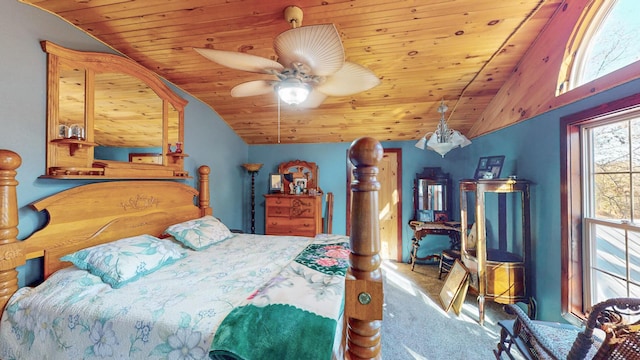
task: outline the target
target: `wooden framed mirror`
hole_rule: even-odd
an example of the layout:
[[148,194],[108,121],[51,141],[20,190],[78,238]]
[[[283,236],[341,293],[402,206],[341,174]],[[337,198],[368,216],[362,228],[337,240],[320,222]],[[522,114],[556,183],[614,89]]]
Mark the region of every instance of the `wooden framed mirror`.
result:
[[[112,54],[70,50],[44,40],[41,45],[48,57],[48,73],[47,150],[46,173],[43,177],[61,179],[98,178],[184,178],[189,176],[184,170],[183,159],[188,155],[183,152],[184,140],[184,111],[187,101],[176,94],[155,74],[132,60]],[[153,162],[140,161],[134,154],[151,153],[161,155]]]
[[445,222],[451,220],[450,205],[451,192],[449,174],[443,173],[439,167],[425,167],[421,173],[417,173],[414,185],[414,220],[426,222]]
[[319,190],[318,185],[318,168],[316,163],[299,160],[293,160],[295,161],[284,162],[279,165],[278,172],[283,175],[283,187],[285,193],[291,193],[292,190],[290,184],[296,184],[301,182],[303,188],[307,193],[310,189],[313,192]]

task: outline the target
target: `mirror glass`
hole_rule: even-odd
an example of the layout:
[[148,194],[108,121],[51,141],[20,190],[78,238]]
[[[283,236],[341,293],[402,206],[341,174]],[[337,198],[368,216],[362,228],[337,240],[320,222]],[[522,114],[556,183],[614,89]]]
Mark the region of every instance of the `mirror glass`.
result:
[[74,136],[71,129],[75,129],[79,126],[86,127],[84,114],[85,104],[85,84],[86,86],[85,71],[83,68],[73,67],[68,64],[61,64],[59,72],[59,78],[58,85],[60,90],[58,100],[59,107],[58,112],[59,125],[58,138],[70,138]]
[[173,151],[175,150],[176,143],[180,141],[179,136],[180,128],[179,113],[172,104],[169,104],[168,115],[168,133],[167,137],[168,145],[170,144]]
[[128,162],[130,153],[162,153],[163,137],[163,101],[148,85],[136,78],[126,74],[109,72],[95,74],[94,111],[94,141],[97,145],[94,149],[94,159]]
[[417,197],[418,203],[417,205],[419,210],[446,211],[447,188],[446,184],[435,183],[431,180],[423,179],[418,179],[418,192]]

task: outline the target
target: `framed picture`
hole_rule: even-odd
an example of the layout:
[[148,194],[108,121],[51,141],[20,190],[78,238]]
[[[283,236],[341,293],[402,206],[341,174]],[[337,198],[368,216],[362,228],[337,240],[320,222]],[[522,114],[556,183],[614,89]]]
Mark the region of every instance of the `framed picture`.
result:
[[417,210],[417,219],[418,221],[427,222],[433,222],[434,220],[434,211],[432,210]]
[[277,193],[282,192],[283,180],[283,175],[281,174],[270,174],[269,188],[269,192],[272,193]]
[[307,179],[305,178],[296,178],[298,179],[294,179],[294,181],[295,185],[299,187],[301,190],[302,191],[307,188]]
[[447,213],[442,211],[435,211],[434,214],[434,221],[437,222],[445,222],[449,221]]
[[505,156],[492,156],[488,157],[480,157],[477,168],[474,175],[474,179],[496,179],[500,177],[501,170],[503,166],[504,162]]
[[460,310],[465,298],[469,283],[469,273],[465,266],[457,258],[452,267],[445,280],[445,283],[439,295],[440,301],[443,308],[447,313],[455,303],[454,311],[459,315]]

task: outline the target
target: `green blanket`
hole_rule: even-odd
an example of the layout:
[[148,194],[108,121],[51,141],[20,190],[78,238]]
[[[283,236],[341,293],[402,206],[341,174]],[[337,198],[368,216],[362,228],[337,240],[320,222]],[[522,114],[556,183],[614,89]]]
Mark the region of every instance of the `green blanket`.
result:
[[224,320],[216,332],[209,355],[211,359],[273,360],[298,359],[331,359],[338,326],[343,311],[344,279],[348,264],[348,238],[341,236],[325,236],[320,237],[306,248],[297,258],[266,284],[255,292],[242,304],[234,309]]

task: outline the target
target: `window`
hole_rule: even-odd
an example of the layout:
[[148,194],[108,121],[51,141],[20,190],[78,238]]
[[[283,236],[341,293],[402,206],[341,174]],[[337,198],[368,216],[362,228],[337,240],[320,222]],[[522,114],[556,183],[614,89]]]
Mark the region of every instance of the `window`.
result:
[[585,282],[588,295],[585,300],[587,307],[612,297],[640,297],[640,203],[640,123],[640,111],[633,111],[609,117],[605,116],[600,118],[593,123],[582,126],[583,164],[582,173],[584,197],[584,238],[586,247],[585,268]]
[[637,0],[595,0],[589,4],[572,37],[570,45],[565,54],[565,63],[569,65],[561,71],[559,80],[558,93],[570,90],[611,73],[635,62],[640,60],[640,45],[637,40],[640,32],[640,4]]
[[588,110],[563,119],[565,157],[563,163],[562,223],[567,225],[563,234],[562,263],[563,271],[563,311],[581,317],[591,305],[612,297],[640,297],[640,94],[605,105]]

